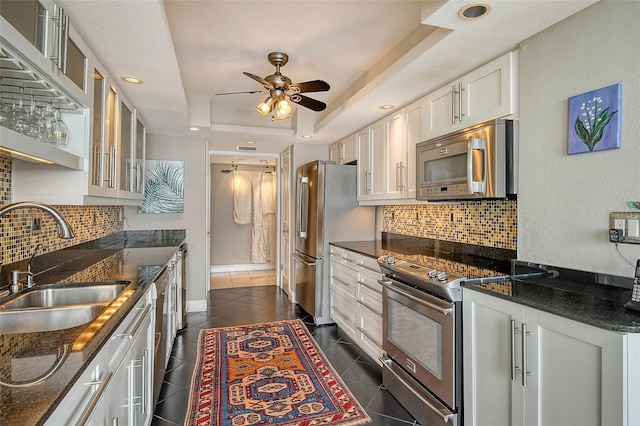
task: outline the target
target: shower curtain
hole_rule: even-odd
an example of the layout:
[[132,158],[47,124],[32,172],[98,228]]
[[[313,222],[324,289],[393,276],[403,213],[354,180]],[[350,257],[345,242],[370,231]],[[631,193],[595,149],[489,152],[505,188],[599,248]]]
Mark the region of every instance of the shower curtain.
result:
[[276,255],[276,240],[275,235],[276,225],[275,221],[276,205],[276,176],[270,172],[252,172],[251,184],[253,203],[250,263],[275,263]]

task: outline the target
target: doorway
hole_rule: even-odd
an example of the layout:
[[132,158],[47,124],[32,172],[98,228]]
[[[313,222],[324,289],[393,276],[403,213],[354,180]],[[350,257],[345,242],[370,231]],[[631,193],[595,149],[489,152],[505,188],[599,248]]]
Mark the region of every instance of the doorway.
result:
[[209,152],[210,180],[210,198],[209,229],[211,289],[272,285],[280,287],[281,283],[277,271],[279,260],[280,207],[279,174],[278,169],[279,159],[277,154],[260,154],[250,153],[242,154],[223,152]]

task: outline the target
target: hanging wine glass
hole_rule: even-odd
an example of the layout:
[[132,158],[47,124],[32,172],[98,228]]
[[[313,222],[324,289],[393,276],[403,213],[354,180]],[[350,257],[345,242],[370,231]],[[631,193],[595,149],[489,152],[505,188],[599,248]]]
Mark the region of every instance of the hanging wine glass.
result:
[[34,138],[39,138],[40,132],[39,119],[37,115],[35,99],[34,95],[31,95],[29,109],[29,113],[27,117],[26,122],[25,135]]
[[12,128],[12,124],[11,122],[13,118],[12,115],[12,106],[8,103],[4,102],[0,102],[0,126],[8,128]]
[[39,140],[46,143],[57,144],[53,137],[52,133],[56,120],[54,112],[50,101],[47,105],[40,118],[41,134]]
[[55,120],[51,128],[51,143],[55,143],[57,145],[64,146],[68,144],[68,128],[66,124],[60,116],[60,110],[56,109],[54,112]]
[[20,96],[18,101],[18,105],[13,109],[14,131],[15,130],[20,133],[25,134],[27,130],[28,125],[27,121],[28,119],[28,113],[25,111],[23,103],[23,87],[20,90]]

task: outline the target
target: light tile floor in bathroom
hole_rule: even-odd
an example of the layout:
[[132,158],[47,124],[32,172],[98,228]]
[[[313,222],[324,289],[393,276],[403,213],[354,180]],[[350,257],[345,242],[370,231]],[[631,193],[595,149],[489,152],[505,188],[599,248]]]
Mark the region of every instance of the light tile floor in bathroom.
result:
[[219,272],[211,273],[210,282],[210,289],[236,288],[272,285],[276,285],[276,273],[275,268],[271,270],[251,271]]

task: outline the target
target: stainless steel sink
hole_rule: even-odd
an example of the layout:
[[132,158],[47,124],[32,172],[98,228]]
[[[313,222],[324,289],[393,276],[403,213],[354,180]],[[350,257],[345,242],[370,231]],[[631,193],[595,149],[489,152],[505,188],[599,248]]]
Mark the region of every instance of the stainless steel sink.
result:
[[0,334],[39,332],[59,330],[75,327],[90,322],[99,316],[104,309],[124,291],[131,282],[125,281],[73,283],[39,285],[9,298],[0,304]]
[[32,308],[43,308],[74,305],[97,304],[107,304],[112,301],[127,287],[128,283],[92,284],[85,285],[75,285],[71,287],[43,287],[37,286],[31,290],[27,291],[8,301],[0,304],[0,311],[5,310]]
[[105,305],[79,305],[75,306],[65,306],[53,308],[21,310],[0,310],[0,334],[40,332],[60,330],[75,327],[93,320],[105,309]]

